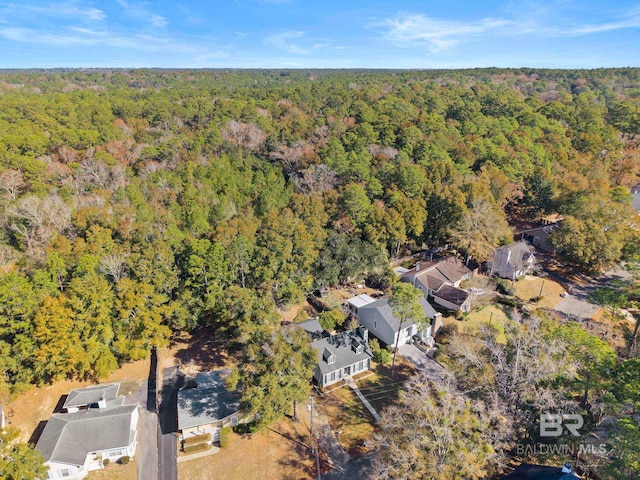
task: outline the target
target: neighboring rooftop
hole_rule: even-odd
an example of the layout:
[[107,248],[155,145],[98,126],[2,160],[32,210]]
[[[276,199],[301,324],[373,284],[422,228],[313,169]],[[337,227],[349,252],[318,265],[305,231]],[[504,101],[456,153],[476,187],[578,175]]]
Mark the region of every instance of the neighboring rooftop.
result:
[[459,307],[462,306],[469,296],[469,293],[465,291],[455,287],[446,284],[441,286],[438,290],[435,295],[440,298],[446,301]]
[[415,268],[406,272],[401,276],[415,276],[419,278],[423,275],[428,275],[440,280],[444,283],[455,283],[460,281],[472,271],[467,267],[455,256],[429,261],[423,261],[417,262]]
[[225,379],[231,370],[228,369],[199,373],[196,377],[197,387],[178,391],[177,403],[178,413],[178,429],[184,429],[216,422],[237,413],[240,403],[240,393],[227,390]]
[[106,408],[124,405],[124,397],[118,397],[117,395],[120,387],[120,383],[113,383],[111,384],[104,384],[96,385],[80,389],[75,389],[71,390],[63,405],[63,409],[97,406],[100,401],[106,402]]
[[[393,314],[393,310],[389,302],[389,298],[385,297],[367,305],[361,307],[360,311],[371,309],[377,310],[380,316],[384,318],[391,327],[393,331],[397,331],[401,328],[405,328],[415,323],[410,320],[404,321],[400,327],[400,320]],[[425,317],[430,318],[434,318],[437,314],[437,313],[424,297],[420,297],[419,302],[422,307]]]
[[[321,339],[312,343],[312,347],[317,351],[318,357],[318,365],[322,374],[325,374],[348,366],[373,356],[367,342],[358,334],[356,330],[352,330]],[[329,364],[327,360],[331,354],[334,356],[333,362]],[[363,347],[358,351],[357,346]]]
[[131,429],[131,416],[138,406],[134,404],[106,409],[96,409],[84,410],[73,413],[53,414],[47,423],[37,443],[36,448],[43,456],[46,461],[51,461],[73,465],[84,465],[87,453],[128,446],[133,442],[136,432]]
[[366,294],[360,294],[360,295],[353,297],[349,299],[348,300],[349,305],[357,309],[368,304],[375,302],[375,299],[370,296]]
[[522,464],[510,474],[502,478],[502,480],[575,480],[580,478],[573,473],[571,473],[569,468],[553,467],[529,464]]
[[640,213],[640,184],[631,188],[631,192],[633,196],[632,203],[633,208],[638,212]]

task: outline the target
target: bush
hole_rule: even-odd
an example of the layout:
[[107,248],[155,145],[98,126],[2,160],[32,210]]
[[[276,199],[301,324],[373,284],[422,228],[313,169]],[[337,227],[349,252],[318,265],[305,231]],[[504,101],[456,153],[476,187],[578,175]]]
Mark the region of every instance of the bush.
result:
[[532,303],[537,303],[543,299],[545,297],[541,296],[535,296],[537,297],[533,297],[528,300]]
[[183,444],[185,447],[199,444],[208,442],[212,439],[211,434],[207,433],[208,434],[204,434],[186,438],[183,440]]
[[103,463],[102,461],[104,467],[108,466],[110,462],[110,459],[108,458],[103,459]]
[[515,293],[515,289],[512,285],[510,281],[503,279],[498,278],[497,280],[496,278],[496,288],[499,293],[506,295],[514,295]]
[[519,303],[516,300],[508,298],[502,297],[497,297],[496,300],[497,303],[513,307],[518,306]]
[[453,323],[448,323],[444,325],[443,325],[440,330],[440,334],[444,336],[449,336],[455,333],[458,333],[459,329],[458,330],[458,325]]
[[208,450],[212,447],[210,443],[202,443],[200,444],[194,445],[186,447],[183,448],[184,453],[187,454],[191,454],[200,452]]
[[306,311],[304,309],[300,309],[296,315],[293,320],[294,323],[300,323],[305,321],[308,319],[308,315]]
[[374,356],[375,361],[382,364],[387,363],[391,361],[392,357],[391,353],[386,349],[380,349],[377,355]]
[[121,457],[119,461],[122,465],[126,465],[127,464],[130,462],[130,457],[125,455],[126,456]]
[[231,427],[225,427],[221,429],[220,434],[220,446],[221,448],[225,448],[229,446],[230,438],[230,434],[232,431]]

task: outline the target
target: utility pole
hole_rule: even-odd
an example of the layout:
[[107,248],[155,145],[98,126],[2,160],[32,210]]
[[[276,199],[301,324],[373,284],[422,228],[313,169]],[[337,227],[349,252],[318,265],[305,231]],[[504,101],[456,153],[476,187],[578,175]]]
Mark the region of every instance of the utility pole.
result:
[[313,396],[309,396],[310,402],[307,406],[310,413],[310,426],[311,446],[312,450],[315,454],[316,460],[317,480],[321,480],[321,475],[319,453],[318,444],[314,437],[313,432]]
[[403,320],[399,318],[399,326],[398,328],[396,341],[394,351],[391,370],[391,376],[393,379],[394,375],[394,370],[395,366],[396,356],[398,350],[400,334],[402,328],[402,324]]
[[544,280],[542,280],[542,282],[538,298],[536,304],[537,306],[539,303],[539,301],[542,296],[543,289],[544,285]]

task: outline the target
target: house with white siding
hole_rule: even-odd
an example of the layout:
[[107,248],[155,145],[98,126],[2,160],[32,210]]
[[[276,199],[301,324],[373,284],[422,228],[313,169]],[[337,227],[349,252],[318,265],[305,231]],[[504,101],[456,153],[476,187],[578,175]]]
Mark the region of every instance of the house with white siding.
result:
[[111,462],[119,461],[122,457],[134,457],[137,444],[137,426],[139,415],[137,404],[124,405],[124,397],[117,397],[119,383],[73,390],[69,395],[63,407],[67,412],[51,415],[35,447],[44,457],[49,479],[60,479],[79,480],[87,476],[88,472],[103,468],[105,459]]

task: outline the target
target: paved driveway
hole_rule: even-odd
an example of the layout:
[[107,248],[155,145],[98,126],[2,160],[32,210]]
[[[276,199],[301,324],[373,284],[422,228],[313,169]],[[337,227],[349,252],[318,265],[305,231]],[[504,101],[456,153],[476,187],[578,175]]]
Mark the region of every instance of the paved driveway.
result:
[[179,372],[177,367],[172,367],[165,369],[162,373],[162,399],[159,408],[159,422],[157,431],[158,453],[158,480],[177,480],[177,442],[178,438],[177,429],[177,395],[179,388],[184,384],[184,376]]
[[446,370],[439,363],[412,344],[406,344],[399,347],[398,353],[414,365],[418,369],[432,378],[433,377],[442,375]]

